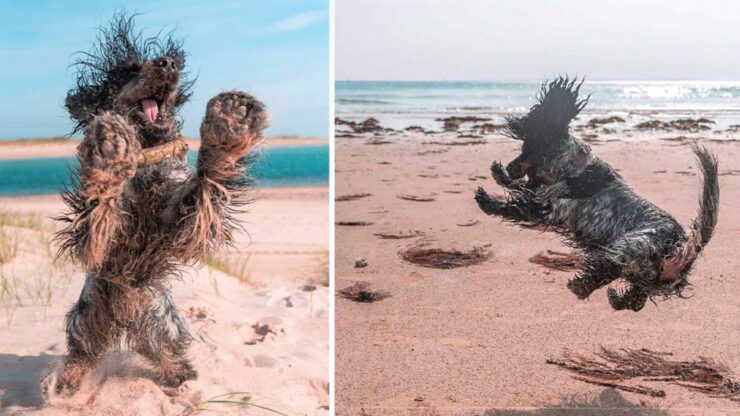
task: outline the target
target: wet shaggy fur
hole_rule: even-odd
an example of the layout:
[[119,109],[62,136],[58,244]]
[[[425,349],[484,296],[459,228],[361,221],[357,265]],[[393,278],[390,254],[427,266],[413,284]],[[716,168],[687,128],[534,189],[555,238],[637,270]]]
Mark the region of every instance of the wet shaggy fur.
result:
[[[198,376],[185,355],[191,340],[188,321],[178,312],[170,294],[169,279],[177,277],[182,266],[194,263],[230,242],[239,225],[233,216],[245,202],[250,181],[246,174],[250,150],[260,139],[266,124],[266,114],[261,103],[246,93],[236,91],[220,93],[208,102],[201,128],[202,143],[196,168],[191,168],[183,157],[169,157],[155,163],[137,164],[143,150],[179,139],[181,123],[175,114],[187,100],[192,83],[184,78],[185,55],[179,42],[172,39],[144,38],[133,30],[133,19],[122,14],[114,17],[110,27],[102,29],[95,47],[77,62],[78,84],[67,96],[66,106],[84,137],[78,148],[79,167],[73,174],[73,185],[62,194],[70,210],[58,219],[66,225],[57,236],[61,244],[60,255],[68,254],[78,259],[87,271],[87,279],[79,299],[66,316],[68,352],[54,388],[57,393],[70,394],[77,390],[83,377],[107,351],[118,347],[124,338],[131,349],[146,357],[158,371],[160,384],[173,387]],[[144,100],[157,103],[158,116],[152,121],[144,110]]]
[[698,216],[687,231],[668,213],[636,194],[608,164],[593,155],[588,145],[569,134],[569,123],[586,106],[588,99],[579,99],[580,84],[562,77],[543,85],[538,95],[538,101],[526,116],[507,118],[507,133],[511,137],[522,141],[522,153],[505,168],[497,161],[490,168],[494,180],[508,191],[506,200],[493,197],[480,187],[476,192],[475,199],[484,213],[526,226],[547,226],[564,235],[568,242],[583,253],[583,261],[576,276],[568,282],[568,288],[580,299],[586,299],[592,292],[621,277],[628,284],[624,290],[609,289],[607,294],[611,306],[616,310],[628,309],[639,312],[648,300],[656,296],[681,296],[694,261],[710,239],[717,222],[719,199],[717,160],[707,149],[695,143],[692,147],[704,180]]

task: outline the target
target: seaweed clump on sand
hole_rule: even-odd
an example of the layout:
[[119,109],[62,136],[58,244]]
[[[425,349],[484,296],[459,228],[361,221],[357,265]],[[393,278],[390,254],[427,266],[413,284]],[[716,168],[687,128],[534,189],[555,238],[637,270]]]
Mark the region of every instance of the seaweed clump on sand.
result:
[[397,195],[397,198],[404,200],[418,202],[432,202],[436,200],[433,196],[418,196],[414,195],[400,194],[401,195]]
[[714,124],[714,121],[704,118],[695,119],[689,118],[679,119],[668,122],[664,122],[659,120],[651,120],[640,123],[635,126],[636,129],[640,131],[651,130],[675,130],[691,132],[698,132],[704,130],[710,130],[711,128],[708,124]]
[[369,226],[374,224],[375,223],[364,221],[337,221],[335,224],[339,226]]
[[335,120],[335,126],[347,126],[355,133],[368,133],[385,132],[386,129],[382,127],[377,119],[371,117],[361,122],[357,122],[345,120],[338,117]]
[[582,257],[576,253],[564,253],[551,250],[547,250],[546,252],[541,252],[529,258],[529,262],[536,264],[552,269],[563,271],[570,271],[579,269],[582,263]]
[[389,240],[405,239],[424,236],[424,232],[417,230],[407,232],[389,233],[383,233],[383,232],[373,234],[377,237],[381,239],[391,239]]
[[740,383],[731,379],[727,367],[705,357],[689,361],[674,360],[671,353],[653,351],[646,349],[623,349],[615,350],[602,347],[595,358],[588,358],[582,355],[565,351],[561,359],[547,359],[546,363],[559,366],[575,374],[574,378],[583,382],[656,397],[665,397],[665,391],[653,388],[639,383],[656,382],[663,382],[675,385],[716,398],[723,398],[740,403]]
[[474,247],[470,250],[466,251],[454,250],[447,250],[436,248],[429,248],[427,244],[418,244],[401,251],[400,254],[403,259],[411,263],[424,267],[443,269],[449,269],[463,267],[480,264],[488,260],[492,254],[484,248],[480,247]]
[[385,299],[391,296],[389,292],[383,291],[378,291],[370,290],[371,285],[369,282],[361,281],[338,291],[340,297],[357,302],[364,303],[371,303]]
[[352,194],[339,196],[335,198],[335,201],[338,202],[352,201],[372,196],[372,194],[368,193],[360,193],[356,194]]

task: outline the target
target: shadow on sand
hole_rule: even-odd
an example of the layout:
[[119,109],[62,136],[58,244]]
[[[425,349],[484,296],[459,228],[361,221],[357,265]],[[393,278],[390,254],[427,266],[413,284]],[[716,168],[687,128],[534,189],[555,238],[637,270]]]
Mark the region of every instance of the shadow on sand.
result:
[[667,412],[658,408],[640,405],[629,402],[617,391],[613,389],[606,389],[597,395],[578,394],[566,397],[561,403],[554,405],[546,405],[539,409],[531,411],[515,410],[488,410],[482,416],[668,416]]
[[11,354],[0,354],[0,408],[9,406],[30,407],[41,407],[44,403],[40,388],[40,383],[43,376],[52,369],[53,364],[59,361],[62,357],[58,355],[22,356]]

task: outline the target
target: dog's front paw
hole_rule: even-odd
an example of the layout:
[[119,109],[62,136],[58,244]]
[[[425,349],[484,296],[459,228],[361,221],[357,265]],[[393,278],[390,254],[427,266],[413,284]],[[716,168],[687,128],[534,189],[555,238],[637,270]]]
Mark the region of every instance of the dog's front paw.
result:
[[121,116],[109,113],[103,113],[93,119],[86,129],[84,138],[78,148],[78,157],[80,161],[80,175],[86,188],[98,193],[105,193],[113,191],[135,174],[139,157],[141,153],[141,147],[134,128]]
[[475,199],[478,205],[485,213],[489,215],[496,215],[507,202],[491,197],[483,188],[479,187],[475,192]]
[[500,161],[494,161],[490,168],[491,174],[493,178],[496,183],[503,187],[509,187],[513,181],[513,180],[508,173],[505,168]]
[[211,99],[208,103],[204,120],[201,126],[201,136],[204,148],[217,149],[227,153],[243,155],[261,138],[262,132],[267,126],[267,114],[262,103],[247,93],[236,91],[222,93]]

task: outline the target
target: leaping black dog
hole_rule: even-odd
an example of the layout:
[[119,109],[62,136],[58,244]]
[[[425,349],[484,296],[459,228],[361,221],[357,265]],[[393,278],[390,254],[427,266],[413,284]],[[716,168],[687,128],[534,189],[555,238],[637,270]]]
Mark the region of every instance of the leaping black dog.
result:
[[668,213],[636,194],[610,165],[592,155],[590,146],[569,134],[569,124],[587,104],[589,98],[579,99],[580,83],[561,76],[551,82],[542,85],[537,102],[524,117],[507,117],[507,136],[522,141],[522,153],[505,168],[497,160],[491,167],[492,176],[497,183],[506,189],[506,200],[491,197],[481,187],[476,191],[475,198],[480,208],[487,214],[526,226],[547,226],[563,235],[569,243],[582,253],[583,260],[577,275],[568,282],[568,288],[580,299],[588,298],[595,290],[621,277],[629,284],[625,290],[608,289],[608,300],[615,310],[630,309],[637,312],[643,308],[648,298],[680,296],[688,284],[687,277],[696,258],[710,239],[717,222],[719,202],[718,165],[716,157],[702,146],[692,144],[704,180],[698,216],[687,231]]

